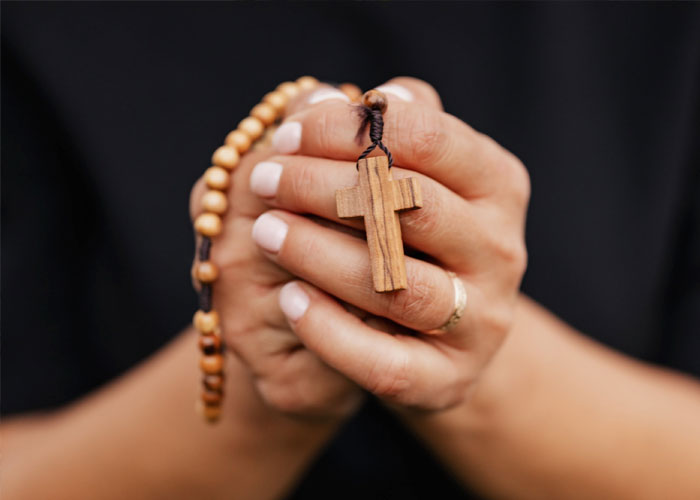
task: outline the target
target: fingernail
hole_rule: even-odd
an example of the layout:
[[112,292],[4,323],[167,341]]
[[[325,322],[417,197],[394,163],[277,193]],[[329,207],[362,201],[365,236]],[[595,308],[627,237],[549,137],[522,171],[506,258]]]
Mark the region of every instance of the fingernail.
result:
[[283,286],[279,294],[279,304],[283,312],[290,320],[295,321],[299,320],[305,313],[308,308],[310,301],[308,296],[296,282],[290,282]]
[[300,145],[302,129],[301,123],[295,122],[288,122],[283,124],[276,130],[272,140],[272,145],[275,150],[283,154],[291,154],[299,150]]
[[309,104],[315,104],[327,100],[335,99],[340,100],[347,102],[350,102],[350,99],[342,92],[336,89],[328,88],[323,88],[314,92],[309,96],[308,101]]
[[276,195],[283,167],[281,164],[274,162],[259,162],[254,168],[250,177],[250,188],[253,193],[262,197],[272,197]]
[[280,219],[267,213],[260,216],[253,225],[252,236],[255,242],[267,251],[275,253],[279,251],[286,237],[288,229],[288,225]]
[[401,99],[405,101],[413,101],[414,99],[412,92],[406,88],[398,84],[387,84],[375,88],[385,93],[390,94]]

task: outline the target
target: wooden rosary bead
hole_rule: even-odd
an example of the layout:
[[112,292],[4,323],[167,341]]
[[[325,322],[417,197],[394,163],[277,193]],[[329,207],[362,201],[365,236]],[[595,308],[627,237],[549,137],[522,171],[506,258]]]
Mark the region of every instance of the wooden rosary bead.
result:
[[217,190],[224,190],[228,188],[230,183],[230,175],[228,171],[221,167],[216,166],[212,166],[205,171],[204,178],[205,182],[209,188]]
[[299,85],[294,82],[283,82],[275,89],[285,94],[290,99],[295,97],[299,94],[300,90]]
[[385,113],[388,105],[388,101],[385,94],[375,89],[373,89],[368,91],[363,95],[362,100],[363,104],[368,107],[372,109],[377,109],[381,111],[381,113]]
[[235,147],[239,154],[241,155],[247,152],[250,148],[252,142],[249,136],[244,132],[237,129],[230,132],[225,139],[225,143],[230,146]]
[[211,355],[215,354],[220,353],[222,345],[221,339],[219,335],[213,334],[215,335],[201,335],[199,338],[199,346],[202,351],[204,355]]
[[260,138],[264,131],[264,125],[262,121],[255,117],[249,116],[241,121],[238,126],[238,129],[244,132],[250,137],[251,141],[255,141]]
[[223,192],[216,190],[208,190],[203,196],[201,201],[202,207],[205,211],[221,215],[226,212],[228,205],[228,201],[226,196]]
[[213,375],[205,375],[203,378],[203,384],[207,389],[215,391],[222,391],[224,383],[224,378],[222,374],[215,374]]
[[221,372],[223,368],[223,356],[220,354],[216,354],[212,355],[207,355],[203,356],[200,360],[200,367],[203,372],[207,374],[217,374]]
[[279,91],[272,91],[265,95],[262,101],[269,104],[275,109],[277,113],[283,112],[289,100],[286,94]]
[[263,102],[258,104],[251,109],[250,115],[260,120],[265,126],[269,126],[275,121],[277,117],[277,113],[274,107],[267,103]]
[[213,310],[208,312],[199,309],[194,315],[193,320],[193,324],[198,331],[203,334],[212,334],[218,327],[220,323],[219,316],[217,312]]
[[203,283],[211,283],[217,280],[219,275],[219,269],[213,262],[209,261],[204,261],[197,263],[195,271],[195,276],[197,280]]
[[213,406],[211,405],[217,406],[221,404],[223,395],[220,391],[213,391],[205,389],[202,393],[202,400],[206,406]]
[[230,170],[238,166],[240,160],[240,156],[236,148],[232,146],[224,145],[217,149],[212,156],[212,162],[214,165],[224,167]]
[[356,85],[351,83],[344,83],[339,86],[339,90],[341,90],[351,101],[355,102],[359,100],[362,96],[362,92],[360,88]]
[[221,405],[202,405],[201,411],[203,416],[210,422],[215,422],[219,420],[221,413]]
[[203,236],[214,237],[219,235],[222,230],[222,220],[218,214],[206,212],[199,215],[194,222],[194,227],[197,232]]
[[308,91],[314,89],[319,83],[317,79],[311,76],[302,76],[297,79],[296,82],[302,91]]

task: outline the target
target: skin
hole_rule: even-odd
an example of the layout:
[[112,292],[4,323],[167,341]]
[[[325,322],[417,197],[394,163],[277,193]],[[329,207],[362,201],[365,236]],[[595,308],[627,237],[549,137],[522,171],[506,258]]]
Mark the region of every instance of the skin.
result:
[[[206,428],[188,410],[197,391],[195,332],[189,331],[143,366],[78,404],[44,417],[21,417],[3,424],[3,496],[9,498],[191,498],[196,497],[277,498],[292,487],[314,455],[361,403],[364,389],[376,395],[404,421],[464,483],[496,498],[698,498],[700,461],[700,388],[695,380],[631,360],[593,342],[517,292],[527,262],[523,233],[530,184],[522,163],[494,142],[441,110],[438,94],[425,82],[404,78],[392,81],[410,90],[416,99],[410,104],[391,97],[385,120],[385,142],[395,155],[394,177],[417,176],[424,194],[425,208],[401,215],[404,239],[410,250],[407,262],[409,290],[381,296],[371,290],[366,244],[356,236],[361,223],[335,218],[334,190],[356,184],[354,161],[363,146],[354,141],[358,123],[351,106],[337,99],[309,105],[306,94],[295,101],[286,120],[302,123],[301,145],[293,154],[280,155],[266,149],[246,156],[236,171],[223,235],[215,241],[212,258],[222,269],[213,300],[222,317],[225,338],[235,355],[229,358],[224,420],[215,428]],[[288,223],[287,236],[278,251],[260,248],[250,236],[255,219],[265,211]],[[247,186],[252,169],[261,159],[283,164],[279,187],[273,196],[256,197]],[[420,333],[442,325],[452,312],[453,291],[446,269],[457,273],[469,295],[466,314],[454,329],[438,336]],[[279,305],[281,288],[292,281],[309,297],[309,306],[300,317],[286,318]],[[192,191],[192,215],[196,215],[203,188],[201,180]],[[104,481],[105,470],[113,471],[119,482]],[[42,481],[30,481],[41,470]]]

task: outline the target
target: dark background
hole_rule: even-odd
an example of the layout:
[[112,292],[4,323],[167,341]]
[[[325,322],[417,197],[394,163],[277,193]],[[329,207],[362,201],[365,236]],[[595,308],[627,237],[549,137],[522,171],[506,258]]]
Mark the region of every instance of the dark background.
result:
[[[366,89],[397,75],[417,76],[436,86],[447,110],[494,138],[522,159],[532,177],[532,199],[528,219],[529,268],[522,289],[571,324],[602,343],[642,359],[700,375],[700,100],[700,4],[551,4],[335,3],[331,4],[167,3],[2,3],[2,412],[6,414],[61,405],[102,384],[137,363],[186,327],[196,304],[188,273],[194,245],[186,204],[191,185],[207,166],[211,152],[259,99],[280,82],[308,74],[330,81],[352,81]],[[329,448],[296,494],[301,498],[327,497],[402,498],[446,498],[461,495],[435,463],[383,412],[370,403]]]

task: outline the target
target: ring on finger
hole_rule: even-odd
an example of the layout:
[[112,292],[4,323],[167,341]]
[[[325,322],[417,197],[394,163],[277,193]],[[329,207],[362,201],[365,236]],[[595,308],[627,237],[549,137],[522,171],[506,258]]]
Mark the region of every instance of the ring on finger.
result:
[[448,319],[441,327],[424,332],[430,334],[442,334],[452,329],[459,322],[463,315],[467,304],[467,294],[463,283],[459,277],[453,272],[447,271],[448,276],[450,277],[453,285],[454,295],[454,310]]

